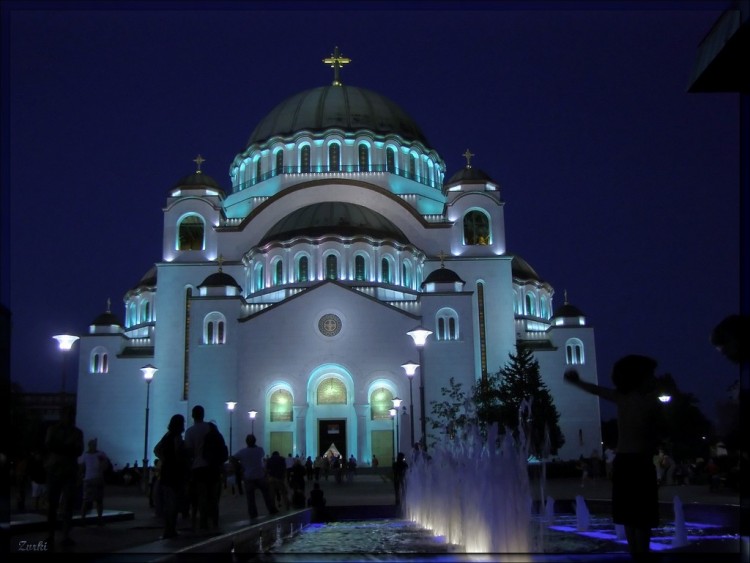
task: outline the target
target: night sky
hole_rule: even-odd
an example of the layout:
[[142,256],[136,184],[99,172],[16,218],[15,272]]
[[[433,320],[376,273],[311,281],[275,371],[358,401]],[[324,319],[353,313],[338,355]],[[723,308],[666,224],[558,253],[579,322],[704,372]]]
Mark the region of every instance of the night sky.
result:
[[[603,3],[480,3],[404,4],[265,3],[191,4],[195,9],[175,9],[186,3],[88,4],[31,4],[3,2],[2,302],[12,313],[11,378],[28,391],[59,391],[61,375],[60,353],[51,336],[65,331],[83,335],[111,298],[113,312],[124,319],[123,296],[161,256],[163,209],[168,189],[196,168],[193,159],[200,153],[206,160],[202,169],[229,191],[228,167],[262,117],[289,95],[331,83],[333,71],[321,62],[336,46],[353,61],[342,70],[343,83],[375,90],[396,102],[414,118],[447,165],[446,179],[466,164],[462,154],[468,148],[475,156],[471,163],[500,183],[504,200],[508,252],[523,256],[555,289],[554,308],[564,304],[564,290],[595,328],[599,379],[608,385],[612,362],[628,353],[648,354],[658,359],[660,373],[671,372],[681,389],[695,394],[709,418],[739,372],[709,344],[710,330],[725,316],[739,311],[739,94],[688,94],[699,44],[729,2]],[[76,389],[71,360],[68,390]]]

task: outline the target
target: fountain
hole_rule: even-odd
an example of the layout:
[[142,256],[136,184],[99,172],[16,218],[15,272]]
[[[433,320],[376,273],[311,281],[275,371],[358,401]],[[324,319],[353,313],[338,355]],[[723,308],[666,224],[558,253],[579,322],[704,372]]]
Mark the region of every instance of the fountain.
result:
[[576,514],[577,528],[578,531],[588,531],[590,524],[590,513],[583,496],[577,494],[576,499],[575,510]]
[[545,516],[544,521],[549,523],[550,522],[554,522],[555,517],[554,506],[555,501],[552,496],[548,496],[545,503],[544,512]]
[[673,548],[686,546],[688,543],[684,512],[682,502],[679,496],[675,496],[673,500],[674,514],[674,525],[675,529],[671,544]]
[[498,431],[497,426],[489,426],[486,441],[473,426],[460,440],[447,440],[430,452],[429,461],[420,456],[412,461],[407,478],[407,485],[403,499],[405,516],[436,535],[445,537],[445,541],[462,547],[467,553],[526,553],[538,551],[532,543],[531,524],[532,503],[527,465],[528,451],[523,434],[517,442],[507,431],[497,448]]

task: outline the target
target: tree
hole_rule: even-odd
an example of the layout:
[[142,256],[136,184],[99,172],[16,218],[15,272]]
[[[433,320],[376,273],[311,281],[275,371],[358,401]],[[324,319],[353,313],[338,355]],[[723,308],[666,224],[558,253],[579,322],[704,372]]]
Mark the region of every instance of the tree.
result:
[[[487,422],[498,422],[501,428],[512,429],[514,435],[518,433],[519,422],[523,422],[529,439],[530,452],[538,457],[543,457],[548,454],[555,454],[564,443],[565,439],[559,426],[559,415],[548,388],[541,378],[539,365],[530,348],[516,347],[516,354],[509,353],[510,360],[498,373],[489,375],[486,382],[480,384],[476,387],[474,396],[479,417]],[[519,413],[523,401],[530,401],[530,411],[526,421],[519,420]]]
[[671,452],[672,457],[678,460],[687,460],[708,456],[710,439],[714,434],[713,425],[700,410],[697,405],[698,400],[693,394],[680,391],[672,375],[668,373],[658,378],[660,388],[667,392],[671,397],[670,401],[664,405],[664,414],[666,446]]

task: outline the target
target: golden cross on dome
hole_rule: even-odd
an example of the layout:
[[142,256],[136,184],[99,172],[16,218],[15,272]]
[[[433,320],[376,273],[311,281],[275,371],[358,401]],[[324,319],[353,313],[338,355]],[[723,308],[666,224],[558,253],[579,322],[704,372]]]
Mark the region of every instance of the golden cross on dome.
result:
[[564,292],[564,304],[568,304],[568,298],[567,289],[565,289]]
[[219,255],[217,259],[218,267],[218,271],[221,272],[222,272],[222,266],[224,262],[224,260],[223,255]]
[[324,63],[331,66],[334,70],[334,79],[331,85],[339,86],[341,85],[340,78],[340,69],[346,64],[351,63],[351,58],[343,57],[340,52],[338,47],[336,46],[333,53],[330,57],[323,59]]
[[201,168],[202,163],[206,161],[205,160],[199,153],[198,156],[192,161],[197,164],[197,168],[196,172],[197,174],[201,174],[202,173]]
[[109,297],[107,300],[107,307],[106,312],[109,313],[111,312],[111,300]]
[[467,161],[466,168],[471,168],[471,164],[470,161],[473,156],[475,156],[474,154],[470,152],[468,148],[464,151],[466,152],[461,155],[465,157]]
[[441,262],[441,267],[445,268],[444,267],[444,260],[449,256],[446,254],[441,250],[438,256]]

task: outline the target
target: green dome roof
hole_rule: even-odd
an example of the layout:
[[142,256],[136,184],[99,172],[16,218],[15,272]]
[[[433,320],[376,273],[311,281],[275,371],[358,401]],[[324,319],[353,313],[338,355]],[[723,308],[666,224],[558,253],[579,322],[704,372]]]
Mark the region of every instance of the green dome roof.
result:
[[377,134],[395,133],[407,140],[418,141],[427,146],[428,142],[417,124],[394,102],[375,92],[362,88],[344,85],[329,85],[301,92],[283,101],[262,119],[249,138],[247,146],[266,141],[275,136],[288,136],[299,131],[321,132],[331,128],[337,128],[347,131],[369,130]]

